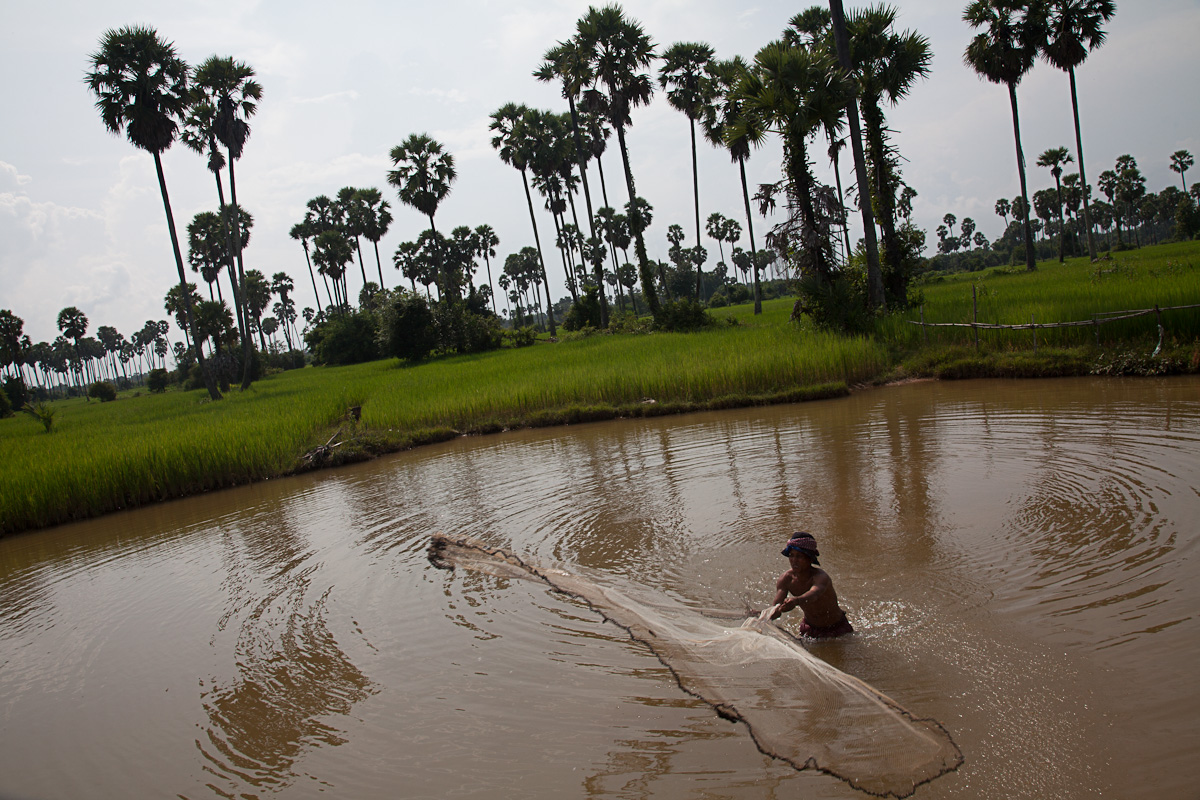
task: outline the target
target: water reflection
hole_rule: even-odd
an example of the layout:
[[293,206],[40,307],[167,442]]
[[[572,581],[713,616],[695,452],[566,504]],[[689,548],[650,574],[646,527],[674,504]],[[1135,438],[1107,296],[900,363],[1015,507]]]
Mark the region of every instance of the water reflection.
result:
[[202,685],[201,701],[210,724],[196,744],[208,763],[204,768],[217,778],[229,781],[231,794],[241,784],[275,790],[295,779],[293,764],[310,748],[341,745],[347,742],[335,721],[348,715],[355,704],[367,698],[377,687],[348,659],[327,627],[326,606],[332,589],[326,590],[315,602],[307,603],[313,569],[259,600],[243,623],[236,645],[238,676],[229,684]]
[[1200,703],[1189,676],[1200,653],[1200,539],[1191,534],[1200,483],[1200,380],[916,384],[801,405],[586,425],[458,440],[333,472],[247,486],[0,542],[0,797],[304,795],[392,798],[401,784],[414,796],[580,796],[849,797],[845,786],[778,767],[757,752],[744,730],[695,705],[641,648],[586,609],[525,581],[435,574],[423,557],[432,532],[465,533],[534,557],[620,576],[697,608],[761,608],[782,568],[780,541],[794,529],[811,530],[859,632],[851,641],[813,646],[812,653],[920,712],[947,721],[968,760],[962,771],[920,790],[923,797],[1145,795],[1186,796],[1199,778]]

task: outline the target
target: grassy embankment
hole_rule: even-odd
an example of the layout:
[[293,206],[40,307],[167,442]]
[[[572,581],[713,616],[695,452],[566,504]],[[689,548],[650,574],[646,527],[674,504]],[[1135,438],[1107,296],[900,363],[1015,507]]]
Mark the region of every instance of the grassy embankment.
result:
[[[1030,377],[1087,374],[1147,374],[1184,371],[1195,372],[1200,365],[1200,309],[1162,312],[1163,352],[1157,357],[1150,357],[1159,340],[1155,315],[1078,327],[979,331],[979,350],[975,344],[975,331],[965,328],[922,328],[908,321],[921,319],[918,309],[880,321],[877,334],[899,354],[901,374],[941,377]],[[973,316],[972,285],[978,302],[978,323],[1012,325],[1093,320],[1115,312],[1200,304],[1200,242],[1168,244],[1117,253],[1094,264],[1085,258],[1068,259],[1066,263],[1041,262],[1037,271],[1029,273],[1022,268],[992,269],[977,273],[956,274],[920,287],[925,295],[924,320],[930,323],[971,323]]]
[[[717,319],[732,317],[741,323],[694,334],[598,337],[403,366],[392,360],[343,368],[311,368],[272,376],[215,404],[198,392],[128,395],[112,403],[59,401],[52,434],[26,415],[0,421],[0,534],[101,514],[113,510],[262,479],[306,468],[302,455],[325,443],[337,429],[347,445],[333,449],[323,463],[339,463],[472,432],[828,397],[846,393],[850,385],[908,375],[1078,374],[1101,364],[1092,329],[1039,330],[1036,359],[1030,332],[985,332],[977,354],[971,330],[931,329],[929,346],[922,347],[921,330],[896,317],[881,321],[876,338],[843,337],[812,331],[788,322],[791,300],[768,302],[760,318],[747,306],[715,310]],[[1025,323],[1032,312],[1039,322],[1088,319],[1096,312],[1186,304],[1200,299],[1200,242],[1118,254],[1097,268],[1083,260],[1043,264],[1037,273],[959,275],[924,287],[928,322],[970,321],[972,282],[978,282],[980,322]],[[1101,341],[1149,353],[1156,341],[1154,317],[1104,326]],[[1177,352],[1191,353],[1200,331],[1200,313],[1189,311],[1163,315]],[[347,419],[347,409],[361,405],[361,422]]]

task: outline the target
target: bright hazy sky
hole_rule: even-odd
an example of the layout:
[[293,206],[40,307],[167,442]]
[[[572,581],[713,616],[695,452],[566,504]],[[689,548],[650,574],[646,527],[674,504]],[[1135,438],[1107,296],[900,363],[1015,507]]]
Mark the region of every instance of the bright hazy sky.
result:
[[[400,202],[386,180],[390,149],[414,132],[428,132],[455,154],[459,178],[437,214],[439,230],[490,223],[501,239],[498,260],[533,240],[518,172],[502,164],[490,144],[489,115],[507,101],[565,111],[559,91],[530,77],[548,47],[570,36],[589,3],[560,0],[441,2],[180,1],[175,2],[49,0],[7,4],[0,34],[0,106],[7,111],[0,132],[0,305],[22,317],[33,341],[54,339],[58,310],[77,305],[95,327],[108,323],[129,336],[148,319],[164,319],[163,296],[177,278],[152,158],[104,129],[82,77],[105,29],[137,24],[153,26],[193,66],[213,54],[244,60],[254,68],[265,93],[237,173],[240,202],[256,219],[245,267],[293,276],[298,308],[315,304],[302,250],[287,231],[304,217],[306,200],[347,186],[380,188],[396,219],[380,246],[388,288],[402,281],[390,258],[399,242],[416,238],[426,220]],[[918,191],[914,217],[935,244],[934,230],[946,212],[973,219],[990,239],[1001,233],[994,200],[1019,194],[1010,110],[1005,88],[981,81],[961,60],[971,32],[960,19],[965,0],[903,0],[898,25],[929,37],[934,54],[932,75],[887,115],[903,158],[903,178]],[[1120,0],[1107,41],[1078,71],[1086,163],[1091,181],[1125,152],[1135,156],[1153,192],[1180,180],[1168,167],[1170,153],[1182,148],[1200,156],[1200,109],[1194,84],[1200,72],[1200,3],[1193,0]],[[662,50],[676,41],[707,41],[722,59],[738,54],[749,59],[808,3],[639,0],[623,4]],[[665,258],[667,225],[692,219],[687,120],[658,93],[649,107],[636,110],[628,139],[638,190],[656,209],[647,242],[652,258]],[[1067,76],[1041,62],[1017,90],[1031,193],[1053,180],[1034,161],[1045,148],[1074,145]],[[177,225],[181,232],[196,213],[217,207],[215,184],[202,159],[177,143],[163,158]],[[726,153],[700,143],[701,213],[742,217],[738,176]],[[752,185],[780,178],[778,145],[757,152],[747,164]],[[603,161],[614,206],[626,201],[615,137]],[[558,255],[547,245],[545,255],[556,297],[567,294]],[[545,213],[539,220],[545,247],[553,224]],[[348,277],[352,294],[362,285],[356,265]],[[717,261],[716,243],[706,240],[710,267]],[[832,172],[818,163],[818,177],[832,184]],[[368,278],[375,272],[374,254],[366,248]],[[758,241],[767,226],[756,221]],[[482,264],[475,282],[487,281]]]

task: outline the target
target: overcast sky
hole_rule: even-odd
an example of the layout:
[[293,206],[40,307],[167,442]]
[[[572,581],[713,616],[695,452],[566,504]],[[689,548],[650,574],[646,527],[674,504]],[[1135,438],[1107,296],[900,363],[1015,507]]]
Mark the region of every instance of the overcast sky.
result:
[[[149,319],[164,319],[163,296],[177,278],[152,158],[104,129],[82,78],[105,30],[135,24],[153,26],[193,66],[214,53],[251,64],[265,92],[243,157],[237,166],[239,201],[256,219],[245,268],[290,273],[297,287],[297,308],[315,305],[302,249],[288,234],[310,198],[348,186],[380,188],[396,219],[380,246],[388,288],[401,281],[390,259],[398,243],[415,238],[427,223],[386,185],[390,149],[412,133],[426,132],[442,142],[456,158],[459,179],[437,213],[439,230],[490,223],[501,240],[498,259],[533,242],[519,173],[502,164],[490,144],[489,115],[507,101],[564,111],[560,93],[530,77],[547,48],[568,37],[589,3],[552,0],[315,3],[302,0],[180,2],[49,0],[6,4],[0,38],[0,109],[0,305],[22,317],[33,341],[54,339],[58,310],[77,305],[95,327],[108,324],[129,335]],[[993,210],[995,199],[1019,194],[1010,110],[1005,88],[981,81],[961,60],[971,32],[960,19],[964,1],[904,0],[899,5],[899,27],[925,34],[933,48],[932,75],[887,115],[903,158],[904,180],[919,192],[913,218],[930,236],[946,212],[973,217],[989,239],[998,236],[1003,223]],[[1091,182],[1125,152],[1135,156],[1153,192],[1180,180],[1168,167],[1170,154],[1182,148],[1200,156],[1200,111],[1195,80],[1200,71],[1200,2],[1193,0],[1119,0],[1107,41],[1077,72],[1086,161]],[[677,41],[707,41],[720,57],[753,57],[806,3],[640,0],[623,5],[662,49]],[[687,119],[669,107],[660,91],[650,106],[636,111],[628,139],[638,191],[656,208],[647,243],[652,258],[665,258],[667,225],[691,220],[691,177]],[[1017,90],[1031,191],[1053,184],[1049,173],[1033,164],[1048,147],[1074,146],[1067,76],[1041,62]],[[177,143],[164,157],[168,188],[181,233],[196,213],[217,207],[215,184],[202,159]],[[738,173],[724,152],[700,143],[701,211],[742,218]],[[747,162],[752,184],[780,179],[779,148],[769,144]],[[626,202],[615,139],[603,162],[613,205]],[[545,250],[555,297],[567,294],[556,252]],[[356,294],[362,280],[351,266],[350,289]],[[832,184],[832,172],[819,163],[818,177]],[[553,223],[542,215],[543,244]],[[715,243],[707,239],[711,266],[717,259]],[[374,271],[374,255],[367,249],[368,278]]]

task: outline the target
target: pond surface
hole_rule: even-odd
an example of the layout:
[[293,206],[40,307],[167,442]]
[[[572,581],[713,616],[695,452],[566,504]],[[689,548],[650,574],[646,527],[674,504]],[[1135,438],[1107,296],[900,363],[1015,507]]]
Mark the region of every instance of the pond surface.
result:
[[919,789],[916,797],[1197,797],[1200,747],[1200,549],[1200,379],[914,383],[808,404],[589,425],[462,439],[339,470],[239,488],[0,541],[0,797],[38,799],[159,797],[530,798],[837,798],[862,796],[830,776],[795,770],[758,752],[746,730],[680,690],[670,672],[639,644],[581,604],[532,583],[431,568],[424,550],[434,531],[469,535],[548,563],[618,575],[697,607],[739,609],[765,606],[786,563],[778,551],[792,530],[811,531],[858,634],[810,646],[811,653],[947,727],[965,756],[962,768]]

